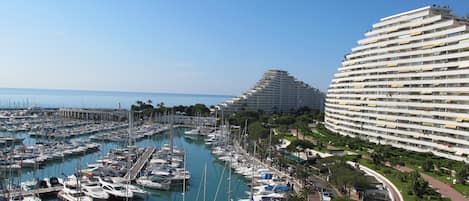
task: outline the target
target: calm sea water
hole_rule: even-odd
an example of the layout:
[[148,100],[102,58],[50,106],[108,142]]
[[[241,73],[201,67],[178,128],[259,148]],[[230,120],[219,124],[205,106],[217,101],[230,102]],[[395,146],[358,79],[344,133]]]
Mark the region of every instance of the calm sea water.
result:
[[0,108],[11,108],[35,106],[48,108],[51,107],[66,107],[101,108],[118,108],[120,103],[121,108],[128,108],[138,100],[146,101],[151,99],[154,104],[164,102],[166,106],[181,105],[189,105],[197,103],[202,103],[208,105],[215,105],[232,98],[231,96],[221,95],[205,95],[183,94],[161,93],[122,92],[102,91],[61,90],[37,89],[22,89],[0,88]]
[[[205,164],[207,164],[207,200],[215,200],[215,195],[219,181],[221,180],[221,186],[216,200],[227,201],[228,183],[228,167],[223,174],[224,165],[222,162],[213,157],[208,146],[204,144],[203,139],[197,140],[192,140],[184,138],[183,129],[175,129],[174,144],[185,151],[187,160],[187,168],[191,173],[191,179],[186,194],[186,201],[191,201],[202,200],[203,186],[200,185],[203,178],[203,172]],[[79,157],[70,158],[52,163],[47,164],[44,168],[39,169],[35,172],[31,170],[27,171],[23,171],[21,178],[15,177],[13,183],[32,180],[34,175],[38,178],[42,178],[54,176],[59,176],[63,174],[70,175],[76,172],[77,167],[85,168],[87,164],[96,163],[94,162],[112,149],[125,147],[125,144],[113,143],[102,143],[100,151],[92,153]],[[238,198],[246,198],[246,192],[250,190],[247,185],[249,181],[242,177],[233,173],[232,178],[232,197],[235,201]],[[152,201],[182,201],[182,191],[151,191],[145,200]],[[139,147],[160,147],[168,143],[170,137],[166,134],[160,134],[148,138],[138,142],[137,143]],[[16,136],[25,138],[24,144],[28,145],[35,144],[38,139],[30,138],[27,133],[0,133],[0,136]],[[85,140],[88,136],[72,139],[75,140]],[[54,198],[48,198],[45,200],[57,200]],[[200,188],[199,199],[196,198]]]

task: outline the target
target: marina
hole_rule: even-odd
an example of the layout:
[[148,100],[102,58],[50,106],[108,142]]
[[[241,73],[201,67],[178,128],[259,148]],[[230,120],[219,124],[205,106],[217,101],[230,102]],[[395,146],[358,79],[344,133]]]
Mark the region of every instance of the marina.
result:
[[[22,183],[44,178],[52,178],[56,177],[66,181],[68,176],[76,174],[77,170],[81,169],[85,171],[90,167],[96,167],[112,158],[112,165],[118,165],[127,171],[121,171],[114,175],[123,178],[129,178],[137,180],[147,171],[148,165],[145,161],[154,161],[164,158],[164,154],[170,150],[170,140],[168,126],[157,125],[152,128],[166,128],[139,140],[135,140],[135,144],[137,148],[132,149],[131,160],[134,166],[127,166],[129,165],[126,157],[122,157],[120,162],[116,159],[118,155],[124,156],[130,152],[126,152],[128,142],[122,141],[106,141],[100,142],[99,150],[92,152],[85,152],[72,157],[63,157],[60,159],[52,161],[44,161],[43,165],[36,168],[30,168],[22,169],[20,174],[9,175],[4,173],[2,177],[4,182],[8,182],[18,186]],[[190,179],[187,180],[185,196],[189,196],[196,197],[198,189],[202,188],[199,182],[204,178],[201,174],[205,164],[207,163],[207,169],[211,174],[206,175],[207,182],[207,197],[215,197],[216,186],[224,169],[225,165],[220,163],[212,154],[209,147],[203,139],[189,139],[184,137],[185,128],[175,128],[173,141],[175,153],[184,152],[186,156],[178,155],[179,159],[188,158],[185,163],[187,170],[191,172]],[[144,200],[182,200],[182,185],[168,190],[162,190],[150,189],[142,187],[147,192]],[[233,198],[240,198],[245,197],[248,190],[247,180],[239,175],[233,174],[231,196]],[[35,195],[41,194],[42,200],[53,200],[57,199],[55,194],[61,187],[49,188],[39,189],[28,194],[22,194],[22,196]],[[24,137],[25,147],[30,146],[35,146],[39,139],[30,137],[27,132],[3,132],[2,136],[11,136]],[[74,143],[84,143],[97,134],[91,134],[88,136],[78,136],[71,141]],[[135,133],[146,133],[143,128],[150,129],[148,125],[135,126]],[[220,200],[228,195],[225,193],[219,193],[216,195]],[[227,191],[222,185],[220,192]],[[62,139],[55,143],[61,143],[66,144]],[[9,195],[19,195],[19,192],[14,192]],[[221,178],[228,179],[228,175],[226,174]],[[20,146],[16,145],[14,150],[19,149]],[[58,193],[63,199],[64,193]],[[115,131],[102,132],[105,133],[110,133]],[[151,159],[146,160],[146,157],[151,157]],[[137,186],[136,181],[133,185]],[[51,191],[54,195],[50,196]],[[108,172],[113,174],[117,172]],[[144,157],[141,159],[136,157]],[[53,141],[58,140],[49,139]],[[113,156],[109,155],[111,152]]]

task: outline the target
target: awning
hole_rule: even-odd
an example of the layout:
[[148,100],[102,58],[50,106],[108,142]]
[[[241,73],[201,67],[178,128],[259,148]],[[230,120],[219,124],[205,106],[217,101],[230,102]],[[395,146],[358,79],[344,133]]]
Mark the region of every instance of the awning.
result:
[[391,84],[391,87],[395,88],[399,88],[404,86],[404,84]]
[[460,40],[459,43],[460,44],[465,43],[469,43],[469,39],[462,39],[464,40]]
[[376,126],[381,127],[386,127],[386,125],[384,124],[376,124]]
[[410,70],[408,69],[400,69],[402,70],[398,70],[398,72],[405,73],[406,72],[410,72]]
[[455,119],[457,120],[455,121],[460,122],[468,122],[469,120],[469,118],[459,117]]
[[389,67],[395,67],[399,65],[396,63],[390,63],[386,65]]
[[424,126],[433,126],[433,124],[432,123],[424,122],[421,124]]
[[414,36],[420,35],[424,32],[419,31],[421,32],[414,32],[409,35]]
[[404,40],[406,41],[401,41],[400,40],[399,45],[407,44],[411,42],[408,40]]
[[365,85],[355,85],[354,88],[364,88]]
[[450,124],[446,124],[445,127],[446,128],[456,129],[458,127],[456,125]]
[[422,49],[430,49],[436,46],[434,45],[425,45],[427,46],[423,46]]
[[397,127],[396,125],[388,125],[385,127],[389,128],[393,128],[393,129]]
[[433,67],[429,66],[431,67],[422,67],[421,70],[424,71],[428,71],[433,70]]
[[420,94],[432,94],[432,91],[421,91]]

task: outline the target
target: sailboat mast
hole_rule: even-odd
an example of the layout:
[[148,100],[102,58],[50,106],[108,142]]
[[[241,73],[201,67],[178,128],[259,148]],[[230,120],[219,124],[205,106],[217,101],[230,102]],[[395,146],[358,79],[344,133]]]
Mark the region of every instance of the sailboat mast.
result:
[[171,113],[171,117],[170,132],[170,165],[172,162],[172,157],[173,153],[174,149],[173,151],[174,131],[174,125],[173,127],[174,121],[174,114],[172,109]]
[[185,201],[185,197],[186,185],[186,154],[184,151],[184,166],[183,170],[184,174],[183,177],[184,175],[183,182],[183,190],[182,197],[183,195],[182,201]]
[[[131,158],[130,160],[131,154],[131,138],[133,127],[133,112],[131,109],[129,112],[129,122],[128,139],[128,152],[127,161],[127,165],[130,171],[131,165]],[[130,174],[128,174],[127,183],[127,184],[126,189],[130,185]],[[130,200],[129,199],[127,195],[126,197],[126,201]],[[126,190],[126,194],[128,193],[127,189]]]
[[269,126],[270,127],[269,136],[269,150],[268,154],[269,152],[268,156],[269,164],[272,165],[272,160],[271,156],[272,148],[272,128],[273,127]]
[[253,187],[254,185],[254,175],[255,167],[254,163],[255,165],[255,160],[256,146],[256,142],[254,142],[254,150],[252,158],[252,166],[251,181],[251,200],[253,200],[253,195],[254,191]]
[[232,167],[231,169],[232,163],[232,153],[230,152],[229,170],[228,185],[228,193],[227,197],[228,197],[227,201],[231,201],[231,187],[232,171]]
[[205,163],[204,172],[204,190],[203,197],[203,201],[206,201],[206,184],[207,170],[207,163]]

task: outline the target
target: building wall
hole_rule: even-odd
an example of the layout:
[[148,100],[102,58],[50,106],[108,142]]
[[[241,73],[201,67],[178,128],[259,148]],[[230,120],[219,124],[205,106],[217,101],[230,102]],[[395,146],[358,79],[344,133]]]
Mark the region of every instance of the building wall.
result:
[[447,7],[425,7],[385,18],[374,24],[372,30],[366,33],[364,39],[358,41],[358,46],[353,48],[351,53],[346,55],[328,90],[325,106],[325,125],[330,130],[345,135],[353,136],[410,150],[422,152],[431,152],[439,156],[468,162],[469,148],[469,21],[451,14]]
[[60,108],[58,111],[59,116],[66,118],[77,119],[86,120],[109,121],[126,121],[128,118],[128,112],[127,110],[115,109],[97,109],[75,108]]

